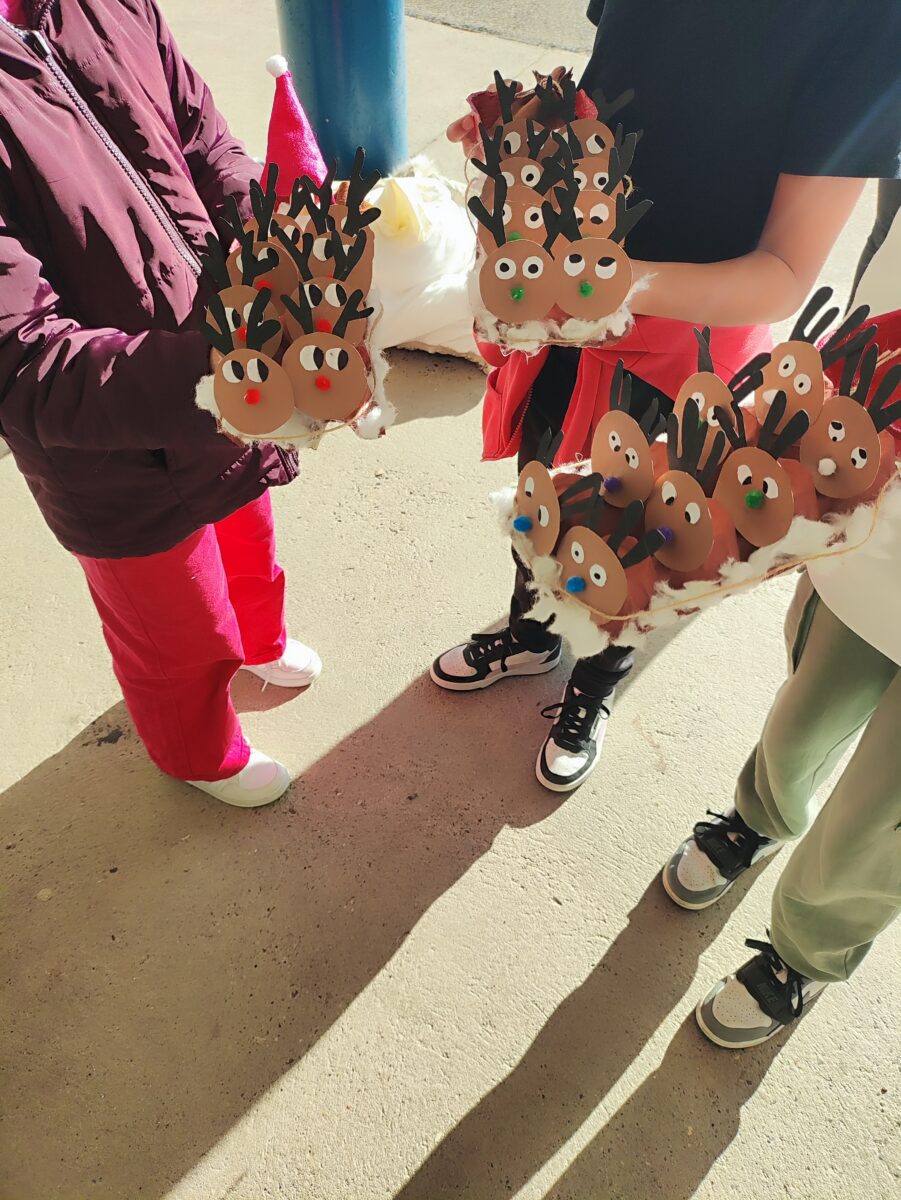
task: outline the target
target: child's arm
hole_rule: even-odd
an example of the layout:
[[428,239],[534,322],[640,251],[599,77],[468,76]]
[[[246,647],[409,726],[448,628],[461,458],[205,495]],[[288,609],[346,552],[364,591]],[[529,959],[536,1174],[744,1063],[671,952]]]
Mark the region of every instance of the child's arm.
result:
[[231,236],[225,220],[225,203],[230,194],[237,197],[243,216],[250,217],[249,186],[251,179],[260,179],[261,166],[249,156],[245,147],[230,131],[226,121],[219,112],[208,86],[182,55],[155,0],[146,0],[149,18],[155,27],[161,57],[169,85],[172,105],[186,159],[196,188],[221,236]]
[[0,433],[22,432],[28,440],[44,446],[107,450],[160,448],[187,443],[212,431],[210,414],[198,410],[193,401],[198,381],[209,372],[209,348],[201,332],[174,333],[155,330],[132,336],[114,329],[86,329],[64,315],[60,299],[46,278],[34,249],[19,231],[4,199],[0,194]]
[[770,323],[784,320],[798,310],[811,289],[863,190],[864,179],[780,175],[766,224],[757,249],[741,258],[707,264],[634,262],[636,277],[647,277],[647,286],[633,297],[631,308],[636,313],[687,321],[697,325],[732,326]]

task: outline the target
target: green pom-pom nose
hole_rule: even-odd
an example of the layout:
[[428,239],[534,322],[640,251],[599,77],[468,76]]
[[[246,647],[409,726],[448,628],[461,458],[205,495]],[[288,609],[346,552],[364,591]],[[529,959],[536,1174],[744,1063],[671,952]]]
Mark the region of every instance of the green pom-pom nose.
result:
[[511,296],[514,301],[519,302],[525,298],[525,289],[521,286],[517,286],[511,289]]
[[507,236],[507,241],[515,241],[522,240],[522,234],[517,231],[512,231]]
[[758,489],[754,489],[745,494],[744,501],[748,508],[755,510],[762,508],[765,500],[764,493]]
[[594,288],[592,284],[587,281],[582,281],[579,286],[579,291],[582,296],[589,297],[593,294]]

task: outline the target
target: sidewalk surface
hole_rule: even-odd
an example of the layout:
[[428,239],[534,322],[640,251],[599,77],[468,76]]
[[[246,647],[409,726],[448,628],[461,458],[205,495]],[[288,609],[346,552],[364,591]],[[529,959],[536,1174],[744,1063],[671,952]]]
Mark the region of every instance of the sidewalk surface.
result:
[[[423,676],[432,655],[500,615],[511,583],[510,558],[484,502],[488,491],[513,479],[511,465],[479,465],[480,371],[468,364],[396,353],[389,383],[402,423],[376,445],[337,435],[304,457],[302,480],[276,497],[293,632],[321,650],[327,670],[313,690],[292,700],[243,676],[234,689],[253,742],[288,762],[298,779],[286,801],[257,813],[230,810],[158,774],[144,757],[123,708],[79,571],[48,535],[9,457],[0,463],[4,566],[0,576],[0,773],[2,834],[0,1200],[501,1200],[728,1200],[888,1200],[901,1194],[898,931],[888,934],[850,986],[830,988],[792,1035],[762,1050],[730,1055],[704,1043],[690,1013],[701,990],[744,959],[743,938],[763,936],[779,859],[708,914],[679,913],[660,892],[658,867],[706,808],[722,810],[784,670],[780,623],[792,582],[785,580],[724,605],[655,646],[618,700],[601,771],[561,804],[534,782],[533,757],[546,729],[538,709],[556,700],[564,679],[515,680],[473,697],[440,694]],[[260,151],[272,92],[262,61],[277,48],[273,0],[163,0],[165,12],[239,133]],[[459,175],[460,162],[439,136],[467,93],[499,66],[509,75],[556,63],[564,54],[409,20],[411,144]],[[871,214],[863,208],[826,274],[845,287]]]

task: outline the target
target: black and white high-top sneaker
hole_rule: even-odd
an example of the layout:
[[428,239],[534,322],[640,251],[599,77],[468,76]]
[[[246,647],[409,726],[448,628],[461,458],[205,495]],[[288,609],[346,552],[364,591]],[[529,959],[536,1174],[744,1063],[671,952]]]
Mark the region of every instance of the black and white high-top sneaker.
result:
[[536,767],[536,778],[548,789],[557,792],[565,792],[575,789],[591,774],[598,762],[614,695],[612,690],[604,699],[594,698],[580,692],[569,683],[561,701],[542,710],[542,716],[555,721],[538,757]]
[[495,632],[474,634],[470,641],[447,650],[435,660],[430,669],[431,680],[442,688],[455,691],[467,691],[485,688],[505,677],[544,674],[556,668],[561,660],[562,644],[559,638],[551,649],[536,652],[530,651],[517,642],[510,627]]
[[676,904],[685,909],[699,910],[714,904],[729,891],[739,876],[756,863],[778,851],[784,843],[766,838],[750,828],[734,808],[723,814],[707,812],[714,820],[696,823],[692,837],[683,842],[664,867],[661,879],[665,891]]
[[748,939],[745,945],[759,952],[734,974],[718,982],[696,1007],[696,1019],[703,1034],[717,1045],[731,1049],[750,1048],[768,1041],[786,1026],[801,1016],[807,1004],[826,987],[825,983],[809,979],[785,963],[770,942]]

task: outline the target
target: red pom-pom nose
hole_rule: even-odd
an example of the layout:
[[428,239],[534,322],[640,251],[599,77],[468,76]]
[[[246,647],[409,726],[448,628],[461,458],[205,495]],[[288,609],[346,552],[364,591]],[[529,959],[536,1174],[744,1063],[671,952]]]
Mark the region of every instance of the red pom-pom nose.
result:
[[258,292],[265,289],[272,290],[272,284],[267,278],[263,277],[255,282],[253,286]]
[[256,388],[251,388],[246,390],[244,398],[246,404],[253,406],[259,404],[262,398],[260,390]]
[[328,334],[332,333],[333,327],[332,322],[324,318],[322,318],[316,321],[316,331]]
[[246,343],[247,337],[247,331],[246,326],[241,325],[237,330],[236,335],[237,339],[242,343]]
[[316,377],[315,384],[316,388],[322,391],[329,390],[332,386],[330,378],[321,375]]

